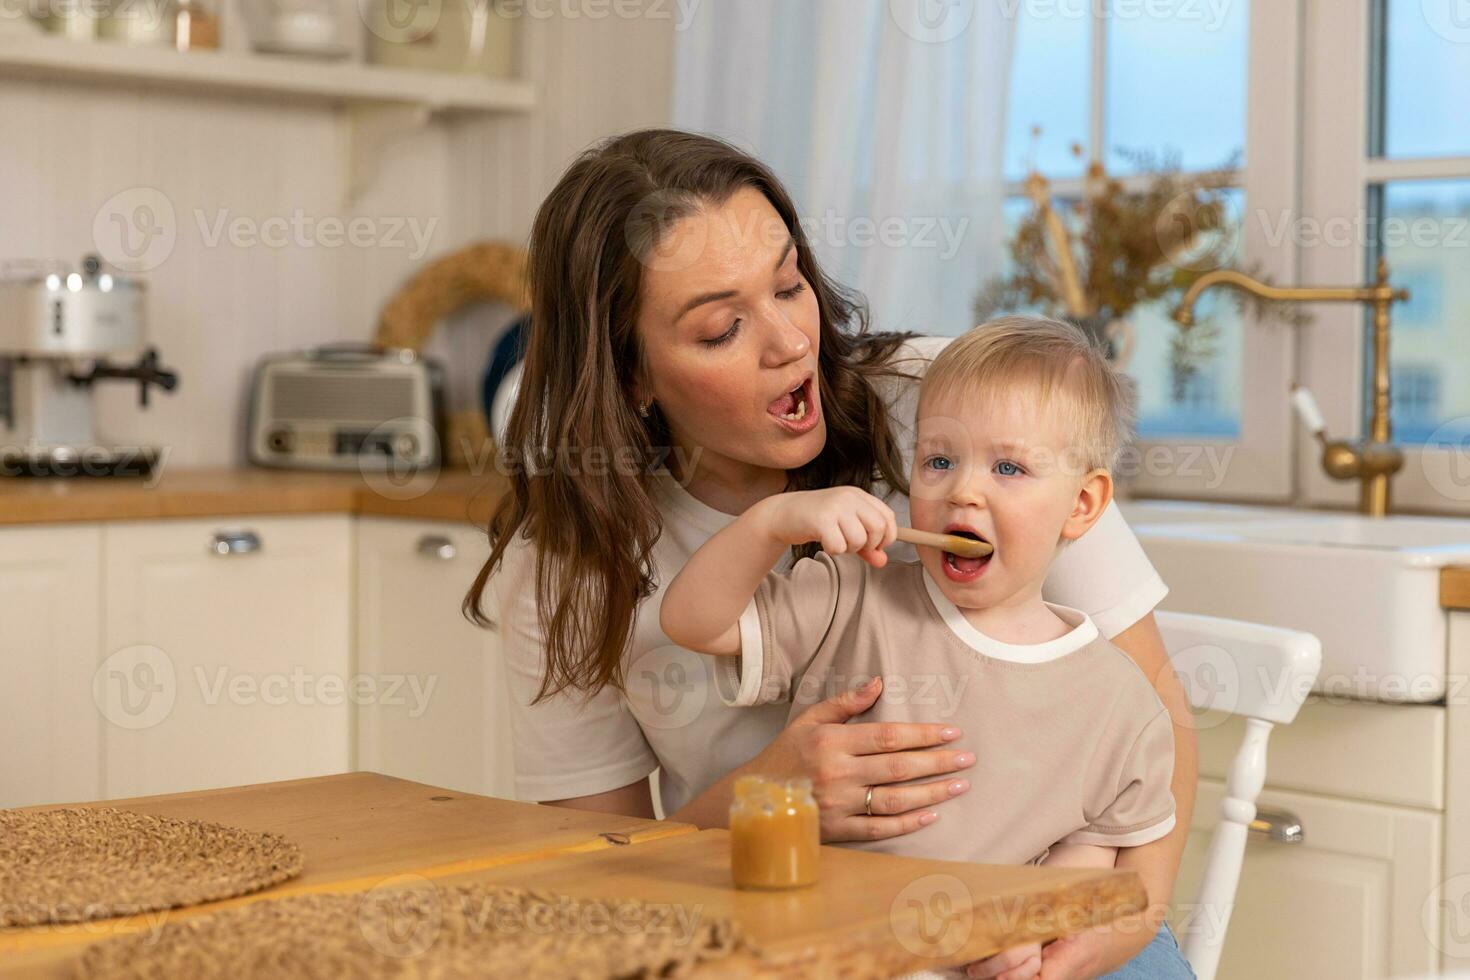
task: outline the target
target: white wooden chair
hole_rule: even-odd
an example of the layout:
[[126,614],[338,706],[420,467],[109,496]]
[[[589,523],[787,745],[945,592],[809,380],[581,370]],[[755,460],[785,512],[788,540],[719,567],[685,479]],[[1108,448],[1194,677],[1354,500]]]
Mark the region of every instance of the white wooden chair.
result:
[[1286,815],[1273,815],[1274,819],[1260,819],[1256,804],[1265,782],[1267,741],[1274,726],[1292,723],[1317,677],[1321,661],[1321,641],[1309,633],[1220,618],[1161,611],[1156,616],[1167,651],[1193,706],[1245,717],[1246,731],[1229,771],[1220,822],[1212,837],[1193,910],[1195,920],[1183,931],[1182,950],[1199,980],[1214,980],[1233,908],[1248,836],[1254,830],[1286,843],[1301,842],[1301,824]]

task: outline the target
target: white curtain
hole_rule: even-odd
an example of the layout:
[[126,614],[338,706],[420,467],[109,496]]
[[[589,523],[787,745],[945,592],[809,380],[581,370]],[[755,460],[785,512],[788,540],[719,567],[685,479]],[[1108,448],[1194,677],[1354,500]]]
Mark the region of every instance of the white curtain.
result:
[[676,37],[673,120],[676,127],[720,135],[752,152],[776,171],[793,195],[825,271],[868,296],[875,328],[953,335],[971,326],[973,298],[985,280],[997,273],[1003,232],[1001,219],[1003,138],[1016,0],[696,0]]

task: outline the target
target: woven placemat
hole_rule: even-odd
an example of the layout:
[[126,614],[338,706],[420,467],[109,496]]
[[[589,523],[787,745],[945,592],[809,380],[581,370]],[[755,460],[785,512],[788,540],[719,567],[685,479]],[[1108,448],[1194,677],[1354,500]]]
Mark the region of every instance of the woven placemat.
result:
[[365,893],[305,895],[264,901],[165,924],[158,932],[110,939],[90,947],[78,963],[76,976],[119,978],[229,977],[250,980],[339,977],[446,978],[656,978],[686,976],[696,965],[749,948],[729,920],[705,917],[701,906],[609,900],[583,900],[515,887],[482,885],[438,886],[415,875],[416,883],[405,885],[398,879]]
[[250,831],[202,821],[173,819],[106,807],[100,808],[66,808],[38,811],[0,810],[0,926],[25,926],[52,923],[71,923],[198,904],[253,892],[294,877],[301,872],[302,856],[296,845],[277,834]]

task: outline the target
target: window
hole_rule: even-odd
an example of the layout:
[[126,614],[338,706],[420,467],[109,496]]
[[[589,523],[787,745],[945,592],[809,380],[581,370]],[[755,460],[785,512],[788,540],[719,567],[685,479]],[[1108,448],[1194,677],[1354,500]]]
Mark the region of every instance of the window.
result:
[[[1022,181],[1032,165],[1051,181],[1054,199],[1075,198],[1083,192],[1084,161],[1070,153],[1074,143],[1130,186],[1143,186],[1139,154],[1192,173],[1231,167],[1237,181],[1231,202],[1235,223],[1227,231],[1236,241],[1240,262],[1282,282],[1293,277],[1290,258],[1268,252],[1260,227],[1246,227],[1245,215],[1294,209],[1293,154],[1282,147],[1295,140],[1296,104],[1280,95],[1283,85],[1294,85],[1299,63],[1295,3],[1271,0],[1222,4],[1171,3],[1141,4],[1100,1],[1086,4],[1019,4],[1007,121],[1006,174],[1011,183],[1005,215],[1010,230],[1028,209]],[[1288,329],[1254,329],[1227,292],[1206,295],[1196,314],[1212,322],[1216,336],[1191,373],[1179,371],[1171,310],[1158,306],[1134,309],[1126,318],[1132,344],[1125,361],[1140,390],[1140,449],[1157,459],[1159,449],[1177,453],[1174,459],[1197,459],[1200,445],[1232,456],[1231,465],[1210,470],[1225,482],[1207,483],[1206,474],[1166,465],[1130,477],[1133,493],[1285,500],[1290,491],[1291,458],[1285,408],[1295,342]],[[1243,398],[1259,386],[1280,393],[1271,398]]]
[[[1388,261],[1392,282],[1411,291],[1411,301],[1394,306],[1390,347],[1393,437],[1408,459],[1393,485],[1394,507],[1437,511],[1470,509],[1470,316],[1470,99],[1470,5],[1460,0],[1305,0],[1309,31],[1302,180],[1304,220],[1348,219],[1364,230],[1344,247],[1320,245],[1302,250],[1303,267],[1312,282],[1355,282],[1369,276],[1379,256]],[[1304,349],[1303,372],[1316,392],[1335,435],[1358,436],[1365,432],[1371,402],[1367,395],[1372,370],[1366,318],[1360,311],[1322,314]],[[1305,459],[1301,471],[1306,498],[1313,503],[1349,503],[1356,487],[1331,483]]]

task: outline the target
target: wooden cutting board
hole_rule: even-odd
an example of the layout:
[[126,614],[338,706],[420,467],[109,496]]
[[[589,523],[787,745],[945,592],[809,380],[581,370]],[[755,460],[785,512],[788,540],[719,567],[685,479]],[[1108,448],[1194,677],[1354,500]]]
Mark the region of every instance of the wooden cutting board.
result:
[[1147,895],[1134,872],[1014,866],[992,866],[911,858],[823,846],[819,882],[810,888],[779,892],[740,891],[731,887],[730,836],[726,830],[706,830],[625,847],[566,855],[440,879],[440,886],[476,882],[534,887],[578,898],[627,898],[668,905],[667,927],[677,930],[701,916],[732,918],[761,954],[710,965],[702,975],[879,978],[972,961],[1026,941],[1046,942],[1142,908]]
[[[810,889],[769,893],[738,891],[730,885],[728,832],[679,824],[513,802],[449,791],[367,772],[312,779],[102,803],[159,815],[213,821],[286,835],[301,847],[306,863],[302,876],[261,893],[168,913],[170,922],[235,905],[313,892],[356,892],[384,886],[385,880],[449,884],[472,880],[539,888],[576,897],[629,898],[669,904],[671,928],[695,915],[733,918],[760,953],[707,968],[707,975],[888,977],[900,972],[975,959],[1017,942],[1055,938],[1140,908],[1146,895],[1136,873],[983,865],[913,859],[824,846],[820,881]],[[0,931],[0,977],[62,977],[86,945],[112,935],[157,929],[159,913],[70,926]]]

